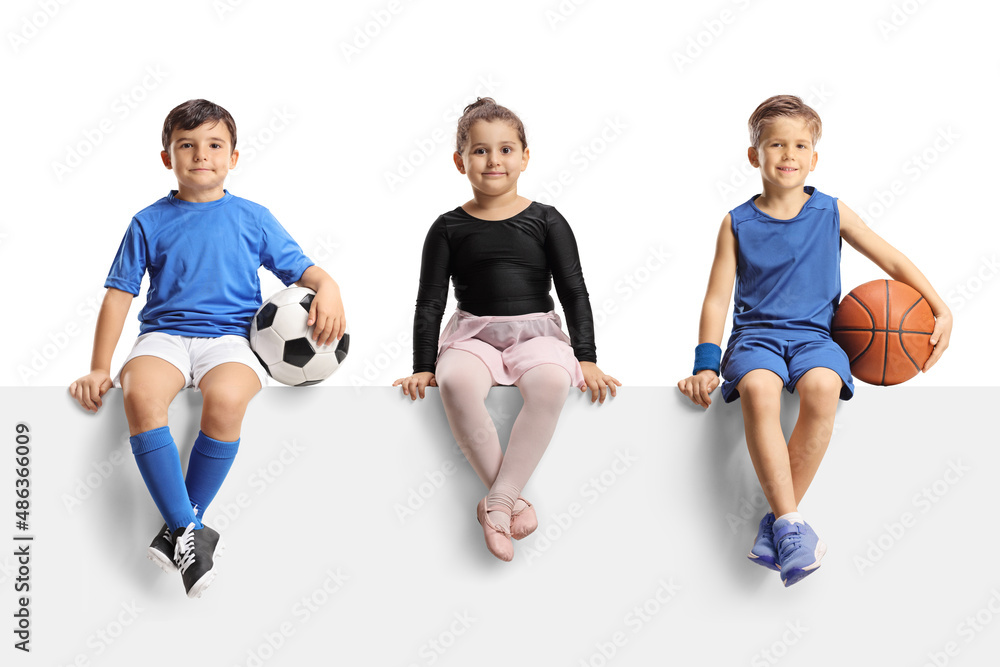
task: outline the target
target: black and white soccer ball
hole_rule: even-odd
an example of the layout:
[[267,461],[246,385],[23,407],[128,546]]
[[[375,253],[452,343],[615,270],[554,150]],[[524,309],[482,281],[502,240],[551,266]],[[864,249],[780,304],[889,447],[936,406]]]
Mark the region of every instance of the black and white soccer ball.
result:
[[349,334],[345,332],[342,339],[324,347],[318,347],[312,338],[313,328],[306,325],[309,311],[315,292],[305,287],[290,287],[275,294],[265,301],[255,314],[251,324],[250,337],[251,348],[271,377],[284,384],[294,386],[306,386],[316,384],[326,379],[336,370],[347,355],[349,347]]

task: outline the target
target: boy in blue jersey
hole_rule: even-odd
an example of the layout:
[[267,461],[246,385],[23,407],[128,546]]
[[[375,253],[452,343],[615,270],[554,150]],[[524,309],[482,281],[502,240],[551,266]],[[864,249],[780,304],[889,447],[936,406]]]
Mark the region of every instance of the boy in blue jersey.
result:
[[[842,238],[895,279],[914,287],[927,300],[937,320],[930,341],[936,347],[922,370],[930,370],[948,346],[952,324],[951,311],[918,269],[904,255],[877,235],[846,204],[803,184],[818,162],[815,147],[822,132],[819,116],[798,97],[783,95],[769,98],[758,107],[749,120],[751,143],[747,157],[761,175],[763,191],[725,216],[717,239],[716,252],[702,311],[693,374],[677,383],[680,390],[697,405],[708,407],[711,393],[720,383],[720,358],[723,398],[728,403],[740,397],[749,453],[771,511],[760,521],[757,538],[748,558],[778,572],[788,587],[817,569],[827,548],[798,511],[798,505],[813,478],[829,444],[838,400],[849,400],[854,392],[847,355],[830,337],[831,321],[840,296],[840,251]],[[800,416],[786,444],[779,421],[781,388],[800,393]],[[733,327],[724,359],[719,348],[735,279]]]
[[[248,345],[250,320],[261,303],[258,267],[265,266],[287,286],[293,283],[316,291],[308,318],[318,345],[332,344],[344,334],[346,321],[337,283],[322,269],[312,263],[266,208],[232,195],[224,189],[225,177],[238,161],[235,123],[226,109],[205,100],[191,100],[171,110],[163,124],[161,161],[177,177],[178,189],[134,215],[106,280],[107,292],[97,321],[91,372],[71,384],[70,392],[83,408],[95,413],[102,404],[101,397],[114,384],[121,386],[133,453],[146,486],[166,523],[148,548],[149,557],[166,571],[180,571],[188,597],[199,597],[215,577],[214,560],[223,545],[218,533],[200,521],[228,473],[238,449],[242,421],[249,402],[266,382],[265,372]],[[167,410],[176,393],[189,386],[203,393],[201,429],[191,452],[186,480],[183,475],[178,452],[167,425]],[[146,304],[140,313],[141,333],[114,382],[109,366],[133,297],[138,295],[144,273],[150,273]]]

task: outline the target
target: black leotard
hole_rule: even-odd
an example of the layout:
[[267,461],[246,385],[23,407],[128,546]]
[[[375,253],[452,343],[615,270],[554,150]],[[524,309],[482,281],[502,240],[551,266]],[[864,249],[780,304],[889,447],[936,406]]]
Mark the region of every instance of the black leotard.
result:
[[511,316],[553,310],[554,303],[549,293],[553,281],[565,314],[575,356],[578,360],[596,362],[593,318],[574,235],[567,222],[554,207],[533,202],[524,211],[507,220],[491,221],[475,218],[459,207],[440,216],[430,228],[424,244],[413,330],[414,372],[434,372],[441,322],[447,301],[449,276],[453,281],[459,309],[480,316]]

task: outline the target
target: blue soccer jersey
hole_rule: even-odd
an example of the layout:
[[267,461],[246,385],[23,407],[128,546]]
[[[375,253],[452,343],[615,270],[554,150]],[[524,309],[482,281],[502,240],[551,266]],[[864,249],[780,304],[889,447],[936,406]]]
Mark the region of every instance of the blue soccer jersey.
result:
[[250,322],[261,301],[258,267],[264,266],[287,286],[299,280],[306,269],[313,264],[297,244],[265,207],[225,192],[224,198],[211,202],[197,203],[177,199],[173,192],[137,213],[130,223],[104,286],[138,295],[144,273],[148,271],[150,278],[146,304],[140,313],[141,333],[155,331],[195,337],[248,336]]

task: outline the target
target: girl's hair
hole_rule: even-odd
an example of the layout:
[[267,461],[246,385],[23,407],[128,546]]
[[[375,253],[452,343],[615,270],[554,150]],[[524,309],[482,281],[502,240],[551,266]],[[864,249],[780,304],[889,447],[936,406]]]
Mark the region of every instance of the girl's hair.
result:
[[193,99],[179,105],[170,111],[165,120],[162,132],[162,143],[165,151],[169,151],[169,145],[173,130],[192,130],[207,122],[223,122],[229,131],[232,141],[231,152],[235,150],[237,135],[235,121],[226,109],[218,105],[203,99]]
[[750,117],[748,123],[751,145],[755,148],[759,148],[760,137],[766,125],[778,117],[794,117],[801,118],[807,125],[812,135],[812,141],[814,148],[822,135],[822,122],[817,112],[803,102],[801,98],[791,95],[777,95],[769,98],[760,104]]
[[498,120],[508,123],[516,130],[523,149],[527,148],[526,136],[523,124],[516,114],[505,107],[499,105],[491,98],[479,98],[474,102],[465,107],[463,115],[459,120],[457,130],[456,151],[461,154],[468,142],[470,129],[476,121],[485,121],[489,122]]

